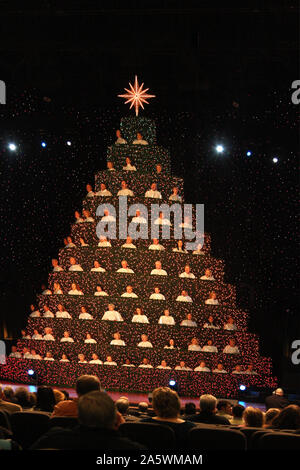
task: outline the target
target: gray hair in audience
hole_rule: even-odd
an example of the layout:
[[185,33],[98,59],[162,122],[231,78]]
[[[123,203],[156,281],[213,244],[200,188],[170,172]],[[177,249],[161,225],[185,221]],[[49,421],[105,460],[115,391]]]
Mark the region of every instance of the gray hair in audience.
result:
[[146,412],[148,409],[148,403],[146,402],[140,402],[138,405],[138,410],[141,412]]
[[117,409],[121,414],[125,414],[128,412],[129,406],[129,401],[127,397],[120,397],[115,403]]
[[94,391],[85,394],[80,397],[78,401],[78,420],[80,424],[90,427],[99,427],[111,429],[113,428],[116,421],[116,413],[117,411],[114,402],[107,393],[100,391]]
[[201,412],[202,411],[212,413],[216,410],[217,400],[213,395],[205,394],[200,396],[199,404]]

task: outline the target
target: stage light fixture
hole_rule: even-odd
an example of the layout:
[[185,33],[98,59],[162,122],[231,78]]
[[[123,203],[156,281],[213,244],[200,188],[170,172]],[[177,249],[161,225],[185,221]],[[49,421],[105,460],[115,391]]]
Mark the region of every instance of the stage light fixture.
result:
[[253,154],[252,153],[251,151],[247,151],[246,155],[249,157]]
[[169,380],[169,388],[172,390],[177,392],[178,394],[179,392],[179,384],[175,379],[171,378]]
[[41,145],[44,149],[47,145],[48,144],[44,141],[43,142],[42,140]]
[[17,147],[16,144],[12,143],[9,143],[8,146],[9,150],[12,151],[16,151]]
[[278,157],[274,157],[272,161],[274,162],[272,163],[278,163],[279,160]]
[[35,385],[37,385],[38,381],[38,376],[37,372],[33,369],[28,369],[27,372],[28,376]]
[[71,146],[71,141],[68,140],[66,143],[68,146]]
[[224,151],[224,147],[221,145],[217,145],[216,148],[217,153],[223,153]]
[[246,390],[246,386],[242,384],[240,384],[239,387],[240,391],[245,391]]

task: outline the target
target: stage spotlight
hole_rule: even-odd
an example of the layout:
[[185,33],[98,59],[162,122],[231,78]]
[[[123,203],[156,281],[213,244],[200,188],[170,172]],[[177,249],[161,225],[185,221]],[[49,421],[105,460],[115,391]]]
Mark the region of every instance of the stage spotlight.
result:
[[217,153],[223,153],[224,149],[225,148],[221,145],[217,145],[216,148]]
[[9,143],[8,146],[9,150],[14,151],[16,151],[17,147],[16,144],[12,143]]
[[179,390],[179,386],[178,382],[174,379],[170,379],[169,382],[169,387],[170,389],[175,391],[178,392]]
[[32,369],[28,369],[27,373],[31,380],[36,384],[37,384],[38,379],[38,375],[36,371]]
[[278,161],[279,161],[277,157],[274,157],[272,161],[274,162],[272,163],[278,163]]
[[43,141],[42,140],[41,145],[44,149],[47,145],[47,143]]
[[246,386],[242,384],[240,385],[239,386],[240,391],[245,391],[246,390]]
[[68,146],[71,146],[71,141],[68,140],[66,143]]
[[252,153],[251,151],[247,151],[246,155],[249,157],[253,154]]

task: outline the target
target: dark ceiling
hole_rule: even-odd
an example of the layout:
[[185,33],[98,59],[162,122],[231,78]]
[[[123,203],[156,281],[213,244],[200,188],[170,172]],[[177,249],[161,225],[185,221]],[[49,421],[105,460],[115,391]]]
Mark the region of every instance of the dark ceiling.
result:
[[231,2],[178,1],[146,1],[72,2],[70,9],[67,2],[50,1],[26,2],[26,6],[6,1],[0,2],[1,11],[0,42],[0,77],[7,81],[8,91],[11,83],[25,87],[36,88],[40,93],[68,101],[86,102],[91,101],[109,106],[117,102],[116,95],[137,74],[159,97],[158,106],[177,107],[197,107],[209,102],[211,95],[219,95],[221,100],[242,99],[243,95],[252,90],[264,95],[265,90],[282,82],[282,78],[292,75],[296,78],[298,46],[297,27],[298,22],[297,3],[292,1],[262,1],[242,2],[243,7],[237,7]]

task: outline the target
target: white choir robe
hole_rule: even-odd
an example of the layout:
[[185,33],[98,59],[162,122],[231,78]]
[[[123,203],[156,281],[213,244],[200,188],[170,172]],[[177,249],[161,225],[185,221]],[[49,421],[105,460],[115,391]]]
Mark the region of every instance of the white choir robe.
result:
[[96,344],[97,342],[95,339],[91,338],[89,339],[85,339],[84,343],[87,344]]
[[128,268],[120,268],[115,272],[120,273],[127,273],[134,274],[134,271],[132,269]]
[[43,318],[53,318],[54,316],[54,315],[51,311],[47,311],[43,313]]
[[127,142],[124,138],[120,137],[119,136],[115,142],[115,145],[122,145],[127,144]]
[[36,318],[41,316],[41,313],[38,311],[33,311],[29,316],[33,318]]
[[219,303],[217,299],[207,299],[205,302],[205,304],[210,305],[219,305]]
[[214,345],[208,346],[210,345],[204,345],[202,349],[203,352],[206,352],[217,353],[218,351],[217,347],[213,346]]
[[126,243],[122,245],[121,248],[134,249],[138,248],[133,244],[131,243],[128,243],[130,244]]
[[133,218],[131,222],[133,223],[140,224],[146,224],[147,222],[145,218],[140,216],[137,216],[133,217]]
[[14,358],[20,358],[22,357],[21,353],[16,351],[17,352],[11,352],[9,355],[9,357]]
[[186,319],[184,320],[182,320],[181,324],[180,322],[180,326],[193,327],[197,327],[197,323],[195,321]]
[[73,338],[69,337],[62,337],[60,341],[61,342],[67,342],[74,343],[74,342]]
[[135,292],[130,293],[126,292],[122,294],[121,297],[128,298],[138,298],[137,294],[133,293]]
[[105,312],[102,318],[102,320],[113,321],[123,321],[123,319],[119,312],[118,312],[114,310],[111,311],[109,310]]
[[159,293],[154,293],[150,295],[149,299],[154,300],[165,300],[165,296],[163,294]]
[[191,273],[182,272],[184,273],[181,273],[179,277],[182,278],[184,278],[195,279],[195,275],[194,274],[190,272]]
[[215,325],[213,325],[210,323],[206,322],[203,326],[203,328],[214,329],[220,329],[220,327]]
[[33,334],[32,337],[33,340],[42,340],[43,339],[42,335],[38,334]]
[[194,345],[192,344],[188,346],[188,350],[191,351],[201,351],[201,349],[200,345]]
[[228,372],[224,369],[220,370],[216,368],[215,370],[214,368],[212,372],[215,373],[223,373],[223,374]]
[[85,313],[80,313],[79,318],[80,319],[88,320],[92,320],[93,318],[93,316],[87,312],[83,312]]
[[112,194],[109,190],[105,189],[106,190],[101,190],[95,193],[95,196],[106,197],[111,197],[112,195]]
[[112,246],[110,242],[108,241],[101,241],[98,243],[98,247],[110,247]]
[[118,191],[117,195],[118,197],[120,196],[124,196],[133,197],[134,195],[133,191],[127,188],[128,189],[123,189]]
[[73,264],[75,265],[71,265],[69,268],[69,271],[78,272],[79,272],[83,271],[82,267],[78,264]]
[[248,369],[244,371],[244,374],[251,375],[257,375],[259,374],[255,371],[248,371]]
[[173,194],[171,195],[170,195],[169,199],[170,201],[181,202],[182,200],[182,198],[178,195]]
[[110,343],[110,345],[122,346],[126,346],[125,342],[124,341],[119,339],[119,340],[114,339],[114,341],[113,339]]
[[201,250],[195,250],[191,253],[194,255],[205,255],[205,253]]
[[170,220],[166,219],[161,219],[159,218],[155,220],[154,224],[157,225],[164,225],[171,226],[171,224]]
[[160,192],[156,190],[152,191],[154,190],[147,190],[145,194],[145,198],[149,198],[162,199],[162,196]]
[[167,272],[163,269],[154,269],[151,271],[151,275],[158,275],[167,276]]
[[76,289],[74,290],[71,289],[68,293],[70,295],[84,295],[83,292]]
[[147,248],[150,250],[165,250],[165,247],[163,245],[159,244],[155,245],[156,244],[152,244]]
[[95,268],[96,267],[92,268],[91,267],[91,272],[105,272],[107,271],[103,268],[101,267]]
[[137,171],[135,166],[133,165],[128,164],[122,168],[124,169],[122,170],[127,171]]
[[142,140],[137,139],[135,140],[134,140],[132,144],[135,145],[148,145],[148,142],[146,140],[140,139]]
[[201,367],[199,366],[195,368],[194,371],[205,372],[210,372],[210,369],[207,367]]
[[188,251],[184,249],[174,248],[171,250],[176,253],[182,253],[187,254],[188,252]]
[[162,315],[160,318],[158,323],[160,324],[169,325],[175,325],[175,322],[173,317],[172,316],[168,316]]
[[143,348],[153,348],[153,346],[151,342],[147,341],[142,341],[136,346]]
[[239,350],[237,346],[231,347],[233,346],[228,345],[223,349],[223,353],[228,354],[239,354]]
[[116,222],[116,221],[115,217],[111,215],[106,215],[108,216],[104,216],[101,218],[101,222]]
[[133,316],[131,321],[135,323],[148,323],[149,325],[149,321],[146,315],[139,315],[137,314]]
[[38,354],[34,354],[36,355],[32,355],[31,358],[31,359],[36,360],[42,360],[42,357]]
[[235,331],[237,328],[235,324],[232,324],[228,323],[224,325],[224,329],[230,331]]
[[191,304],[192,300],[190,296],[185,296],[179,295],[176,299],[176,301],[183,302],[190,302]]

